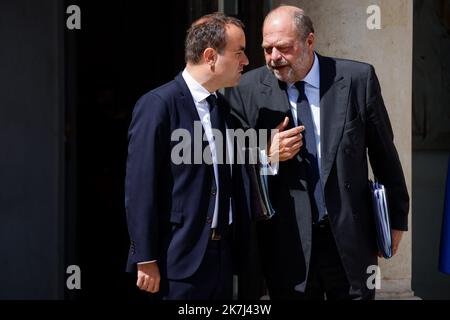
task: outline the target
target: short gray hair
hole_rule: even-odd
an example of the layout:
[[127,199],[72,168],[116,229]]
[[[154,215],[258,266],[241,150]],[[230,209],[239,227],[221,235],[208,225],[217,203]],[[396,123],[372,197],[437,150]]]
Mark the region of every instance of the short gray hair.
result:
[[304,14],[297,12],[295,13],[294,14],[294,23],[295,25],[301,41],[307,40],[306,39],[310,33],[314,33],[314,28],[313,23],[310,17]]
[[305,14],[304,10],[294,6],[282,4],[277,7],[271,10],[267,15],[264,21],[264,23],[273,15],[277,14],[280,11],[290,11],[290,14],[292,14],[292,20],[295,26],[301,41],[305,41],[309,34],[314,32],[313,22],[310,17]]

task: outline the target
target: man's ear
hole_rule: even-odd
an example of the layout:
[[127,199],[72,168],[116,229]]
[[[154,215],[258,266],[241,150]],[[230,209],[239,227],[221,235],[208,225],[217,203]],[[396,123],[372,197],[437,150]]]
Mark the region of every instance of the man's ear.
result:
[[306,43],[308,47],[309,48],[314,49],[315,40],[315,36],[314,33],[311,33],[307,36]]
[[203,55],[204,60],[210,67],[214,66],[217,60],[217,53],[215,49],[211,48],[208,48],[204,50]]

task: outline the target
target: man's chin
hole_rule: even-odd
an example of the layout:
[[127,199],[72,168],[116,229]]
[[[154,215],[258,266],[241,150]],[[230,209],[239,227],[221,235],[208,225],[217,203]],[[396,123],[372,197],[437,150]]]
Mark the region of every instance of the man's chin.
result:
[[226,88],[230,88],[233,87],[238,86],[240,82],[241,76],[237,77],[234,81],[230,81],[227,85],[223,86]]
[[275,69],[271,69],[271,70],[277,79],[284,82],[288,82],[289,78],[288,72],[280,72],[280,70]]

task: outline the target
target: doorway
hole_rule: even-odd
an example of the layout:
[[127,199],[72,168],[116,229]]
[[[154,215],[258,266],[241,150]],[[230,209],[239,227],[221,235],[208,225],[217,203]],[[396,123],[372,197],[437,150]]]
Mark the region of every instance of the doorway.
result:
[[[81,270],[81,290],[65,291],[65,298],[88,300],[95,299],[145,300],[149,297],[135,287],[135,275],[125,273],[129,242],[124,205],[124,185],[127,150],[127,132],[134,104],[145,93],[173,79],[184,67],[184,39],[188,26],[201,15],[217,11],[222,1],[191,0],[187,1],[155,1],[133,2],[122,0],[108,1],[66,1],[65,7],[75,3],[81,10],[81,30],[65,32],[66,88],[65,150],[66,170],[65,202],[66,220],[66,248],[65,265],[79,265]],[[269,1],[254,2],[234,0],[235,6],[227,7],[237,9],[232,14],[242,19],[246,25],[248,55],[252,62],[248,69],[262,65],[263,55],[260,46],[260,27]]]

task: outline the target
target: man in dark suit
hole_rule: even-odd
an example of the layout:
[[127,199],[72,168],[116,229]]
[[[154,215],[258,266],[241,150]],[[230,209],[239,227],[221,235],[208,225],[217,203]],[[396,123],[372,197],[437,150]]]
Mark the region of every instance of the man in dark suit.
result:
[[[192,25],[187,34],[185,53],[187,64],[185,70],[172,81],[144,95],[136,104],[129,130],[129,143],[126,178],[126,213],[131,243],[128,261],[128,271],[137,271],[137,285],[140,289],[157,294],[164,299],[232,299],[232,254],[231,249],[232,227],[241,219],[241,215],[248,215],[248,180],[244,180],[244,168],[232,162],[234,144],[224,130],[236,128],[237,123],[230,113],[230,109],[222,95],[216,91],[221,88],[237,85],[244,67],[249,62],[245,54],[245,37],[242,24],[239,20],[219,14],[212,14],[201,18]],[[186,133],[185,140],[178,140]]]
[[375,177],[387,188],[393,239],[393,251],[396,252],[403,233],[408,227],[409,198],[399,158],[393,142],[393,132],[383,101],[378,80],[373,67],[364,63],[320,56],[314,50],[314,31],[312,22],[301,9],[290,6],[281,6],[268,13],[263,26],[263,47],[267,65],[244,75],[239,86],[230,92],[230,101],[235,113],[246,126],[261,129],[280,129],[272,138],[268,153],[273,162],[279,162],[278,174],[269,178],[270,199],[276,212],[273,218],[257,225],[262,266],[270,297],[276,299],[372,299],[375,291],[366,281],[371,274],[369,267],[377,264],[376,232],[368,182],[367,152]]

